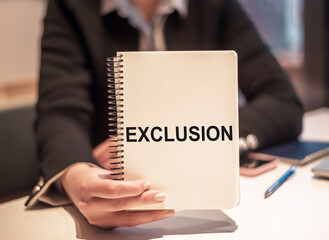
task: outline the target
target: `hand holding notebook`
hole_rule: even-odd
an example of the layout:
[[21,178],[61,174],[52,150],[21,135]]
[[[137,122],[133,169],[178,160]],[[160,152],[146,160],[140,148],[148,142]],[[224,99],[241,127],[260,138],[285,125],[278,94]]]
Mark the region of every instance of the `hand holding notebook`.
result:
[[[116,165],[124,161],[124,179],[146,179],[150,181],[155,189],[167,193],[167,198],[164,204],[153,206],[146,206],[142,209],[156,208],[183,209],[210,209],[231,208],[239,202],[238,172],[239,164],[238,135],[237,56],[233,51],[196,51],[194,52],[119,52],[115,58],[108,59],[109,95],[110,136],[118,136],[117,148],[118,156],[112,160],[112,164]],[[117,178],[121,179],[120,173],[116,173]]]

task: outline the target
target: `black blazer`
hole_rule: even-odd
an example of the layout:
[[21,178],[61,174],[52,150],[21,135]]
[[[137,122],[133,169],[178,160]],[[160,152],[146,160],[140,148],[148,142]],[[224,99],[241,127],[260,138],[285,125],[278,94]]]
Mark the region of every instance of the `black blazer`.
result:
[[[117,51],[125,51],[138,50],[139,32],[130,26],[127,20],[120,18],[115,11],[103,17],[100,14],[100,5],[98,0],[50,0],[44,23],[39,90],[39,98],[37,106],[38,114],[36,125],[36,133],[42,173],[46,181],[72,163],[81,161],[95,163],[92,154],[92,148],[107,138],[107,101],[105,61],[107,56],[114,56]],[[234,50],[238,53],[239,77],[239,86],[248,101],[247,105],[240,109],[240,136],[244,136],[250,133],[256,134],[262,147],[295,138],[300,134],[302,123],[302,108],[289,80],[258,35],[250,21],[239,5],[236,0],[190,0],[188,6],[188,15],[185,19],[175,12],[168,16],[164,27],[165,41],[168,50]]]

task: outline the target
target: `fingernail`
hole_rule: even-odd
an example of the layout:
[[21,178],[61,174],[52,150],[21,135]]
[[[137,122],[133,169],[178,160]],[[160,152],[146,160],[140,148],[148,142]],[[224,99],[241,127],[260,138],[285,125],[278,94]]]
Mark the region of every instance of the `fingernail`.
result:
[[167,218],[175,216],[175,211],[168,211],[165,213],[165,217],[169,217]]
[[164,201],[166,199],[166,195],[163,193],[159,193],[157,194],[156,194],[154,198],[156,202],[157,201]]
[[148,182],[145,182],[144,186],[144,190],[146,190],[150,189],[151,185],[151,183],[147,181]]

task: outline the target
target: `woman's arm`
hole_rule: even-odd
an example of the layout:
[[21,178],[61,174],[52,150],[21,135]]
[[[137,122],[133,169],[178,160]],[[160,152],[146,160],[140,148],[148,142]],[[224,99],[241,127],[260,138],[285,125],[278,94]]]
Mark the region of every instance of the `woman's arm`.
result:
[[240,109],[240,136],[245,136],[251,133],[257,135],[259,142],[259,147],[263,147],[296,138],[301,131],[303,110],[300,102],[297,97],[292,85],[289,79],[272,55],[267,47],[260,38],[253,25],[236,0],[227,0],[225,7],[225,17],[220,20],[226,22],[219,38],[225,49],[233,49],[238,53],[239,85],[248,102],[245,106]]
[[89,61],[86,57],[79,30],[67,9],[64,5],[64,1],[50,0],[47,13],[44,23],[44,31],[42,39],[42,45],[41,64],[39,84],[39,97],[37,105],[37,120],[35,125],[39,155],[41,162],[42,175],[45,177],[46,181],[56,174],[70,165],[77,162],[88,162],[97,164],[92,155],[92,149],[90,137],[94,108],[91,96],[91,88],[93,79],[91,74]]
[[[146,204],[158,203],[165,200],[165,194],[149,190],[150,186],[145,180],[135,181],[116,181],[111,179],[111,172],[105,168],[110,166],[106,162],[109,142],[104,142],[93,151],[91,143],[92,124],[94,113],[94,108],[92,87],[94,79],[91,73],[91,64],[88,59],[82,35],[65,1],[57,0],[50,0],[46,17],[44,23],[44,32],[42,40],[42,51],[39,90],[38,113],[36,124],[36,131],[39,154],[41,161],[42,174],[45,179],[45,186],[49,187],[48,182],[52,182],[57,175],[60,179],[64,190],[73,202],[90,223],[101,227],[130,226],[158,220],[174,215],[173,211],[126,212],[125,209]],[[34,198],[38,198],[42,194],[36,194]]]

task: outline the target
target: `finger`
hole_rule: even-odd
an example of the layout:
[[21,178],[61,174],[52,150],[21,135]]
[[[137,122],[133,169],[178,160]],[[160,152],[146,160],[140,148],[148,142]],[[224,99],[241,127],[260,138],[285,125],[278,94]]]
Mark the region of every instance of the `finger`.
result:
[[[102,179],[98,177],[93,177],[95,178],[90,178],[84,182],[80,186],[80,190],[81,196],[92,197],[103,198],[114,199],[118,198],[131,197],[140,195],[144,191],[149,189],[151,184],[145,180],[131,181],[119,181],[107,179]],[[84,198],[80,200],[85,201]]]
[[120,211],[130,209],[136,207],[145,205],[149,205],[159,203],[164,201],[166,196],[162,193],[158,191],[146,191],[140,195],[135,197],[122,198],[114,199],[94,198],[87,203],[80,203],[79,209],[83,212],[90,212],[99,214],[103,212],[109,212]]
[[91,222],[90,220],[90,223],[101,227],[131,227],[143,224],[161,220],[171,217],[173,217],[175,214],[174,210],[157,210],[155,211],[123,211],[117,212],[107,213]]
[[109,144],[109,140],[107,140],[103,142],[96,147],[94,148],[93,152],[93,156],[99,164],[103,167],[107,169],[110,161],[110,155],[109,150],[110,152]]
[[103,153],[106,151],[108,152],[109,143],[109,139],[106,140],[98,145],[93,149],[93,155],[96,159],[97,158]]
[[97,162],[104,168],[108,170],[110,170],[111,166],[110,161],[111,163],[110,155],[109,150],[110,152],[110,148],[108,147],[107,147],[105,152],[101,153],[98,157],[97,159],[96,157]]
[[93,156],[97,161],[100,165],[106,169],[110,169],[111,167],[110,163],[111,161],[110,157],[114,157],[118,156],[118,151],[117,147],[114,147],[117,145],[115,141],[116,141],[116,137],[114,137],[109,139],[108,139],[103,142],[94,148],[93,152]]

